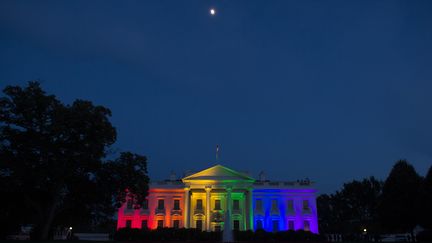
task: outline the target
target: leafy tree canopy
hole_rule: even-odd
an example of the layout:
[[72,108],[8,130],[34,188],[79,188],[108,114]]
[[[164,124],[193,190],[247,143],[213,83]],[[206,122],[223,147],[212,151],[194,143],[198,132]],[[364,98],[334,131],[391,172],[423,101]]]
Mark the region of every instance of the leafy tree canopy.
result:
[[[111,216],[114,211],[114,205],[119,205],[125,197],[126,189],[135,195],[136,206],[140,206],[147,192],[147,162],[145,157],[127,152],[121,154],[118,159],[106,160],[107,152],[116,139],[116,131],[110,122],[111,111],[103,106],[95,106],[90,101],[76,100],[71,104],[64,104],[53,95],[47,95],[38,82],[30,82],[27,87],[9,86],[4,89],[5,97],[0,98],[0,173],[1,193],[8,198],[8,202],[3,201],[1,206],[23,212],[20,218],[21,223],[25,221],[35,225],[40,238],[47,238],[53,225]],[[15,208],[19,205],[25,205],[29,209]],[[0,215],[8,215],[3,211]]]
[[366,178],[361,181],[354,180],[343,185],[342,190],[330,195],[323,194],[317,198],[320,226],[322,232],[333,233],[358,234],[363,228],[367,228],[371,232],[377,231],[377,227],[375,222],[377,218],[377,213],[376,213],[378,201],[382,190],[382,182],[372,177]]
[[420,200],[421,206],[421,214],[420,212],[422,226],[428,229],[432,230],[432,206],[431,208],[432,202],[432,166],[431,166],[428,171],[423,181],[422,187],[421,202]]
[[384,184],[381,202],[379,209],[382,225],[383,223],[384,228],[390,231],[403,232],[412,231],[413,229],[419,222],[420,209],[419,198],[421,188],[422,178],[418,175],[413,166],[409,164],[406,160],[399,160],[393,167],[389,175]]

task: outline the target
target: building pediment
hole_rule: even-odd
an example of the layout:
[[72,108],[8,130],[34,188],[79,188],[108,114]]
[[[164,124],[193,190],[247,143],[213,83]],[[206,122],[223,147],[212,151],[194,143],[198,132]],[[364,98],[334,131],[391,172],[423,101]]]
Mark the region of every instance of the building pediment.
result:
[[186,183],[188,182],[190,183],[202,181],[227,182],[247,182],[251,183],[255,181],[255,179],[246,175],[245,174],[220,165],[217,165],[201,171],[183,178],[182,181]]

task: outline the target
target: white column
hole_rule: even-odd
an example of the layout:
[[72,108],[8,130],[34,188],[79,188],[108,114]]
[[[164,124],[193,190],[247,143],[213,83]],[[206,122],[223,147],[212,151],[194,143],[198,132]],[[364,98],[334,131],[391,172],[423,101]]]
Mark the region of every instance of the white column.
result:
[[183,190],[185,190],[184,200],[185,204],[184,202],[185,207],[184,212],[184,226],[185,228],[189,228],[190,227],[189,223],[190,211],[190,188],[187,187]]
[[228,187],[227,186],[226,192],[227,190],[227,211],[228,209],[231,215],[232,213],[232,207],[231,196],[232,188]]
[[254,212],[253,203],[253,193],[252,188],[248,188],[248,194],[247,192],[248,199],[249,209],[247,213],[247,217],[249,218],[249,224],[248,226],[250,230],[254,230],[254,218],[253,216]]
[[249,210],[248,193],[248,192],[246,189],[243,193],[243,205],[241,206],[242,208],[242,230],[248,230],[249,228],[249,213],[248,215]]
[[243,210],[244,214],[243,215],[243,220],[244,230],[248,230],[249,228],[249,195],[248,190],[245,190],[244,193],[244,203]]
[[[226,206],[226,210],[228,211],[229,215],[227,215],[231,221],[232,219],[232,208],[231,195],[232,189],[231,187],[227,187],[226,189],[227,193]],[[230,222],[231,227],[233,227],[232,224],[232,222]],[[227,230],[233,230],[231,229],[233,228],[229,229]],[[226,230],[225,228],[224,230]]]
[[210,199],[211,186],[207,186],[205,187],[206,195],[206,230],[208,231],[212,230],[210,228],[210,218],[211,218],[210,214],[211,202],[210,204],[211,197]]

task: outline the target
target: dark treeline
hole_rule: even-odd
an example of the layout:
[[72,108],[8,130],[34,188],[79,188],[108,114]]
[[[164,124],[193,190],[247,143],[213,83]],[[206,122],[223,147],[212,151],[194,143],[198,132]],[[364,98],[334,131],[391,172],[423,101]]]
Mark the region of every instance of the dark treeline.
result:
[[371,236],[386,233],[412,233],[417,226],[427,229],[432,229],[432,166],[425,177],[418,175],[413,166],[404,160],[399,160],[393,167],[389,175],[384,182],[373,177],[367,178],[360,181],[354,181],[344,184],[341,190],[329,195],[325,194],[321,195],[317,198],[320,233],[331,234],[340,234],[354,237],[363,234],[367,234]]
[[0,205],[0,240],[19,231],[21,225],[32,225],[32,239],[50,239],[55,229],[73,226],[74,228],[85,227],[92,228],[110,224],[118,206],[124,202],[127,194],[134,194],[134,204],[139,207],[146,195],[148,186],[147,161],[145,156],[125,151],[114,155],[112,147],[117,137],[116,129],[110,123],[111,112],[108,108],[93,104],[92,102],[78,99],[66,105],[55,96],[46,93],[37,82],[30,82],[27,87],[8,86],[3,89],[4,96],[0,96],[0,194],[2,198]]

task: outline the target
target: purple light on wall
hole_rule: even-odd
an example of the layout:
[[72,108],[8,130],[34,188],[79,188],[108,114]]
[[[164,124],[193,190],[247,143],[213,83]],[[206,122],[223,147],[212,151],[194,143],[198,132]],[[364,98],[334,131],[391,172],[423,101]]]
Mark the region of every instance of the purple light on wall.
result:
[[[261,220],[263,229],[270,232],[275,231],[289,230],[289,222],[290,220],[294,221],[294,230],[307,230],[304,225],[309,226],[309,230],[313,233],[319,233],[318,226],[315,193],[315,189],[255,189],[253,192],[253,200],[254,230],[257,230]],[[293,212],[289,213],[287,210],[289,200],[293,200]],[[262,207],[261,210],[257,207],[257,200],[261,200]],[[307,208],[303,208],[304,201],[307,201]]]

